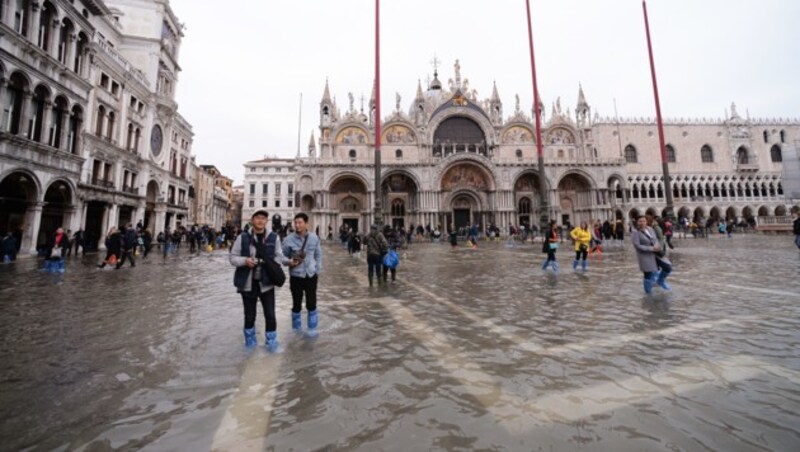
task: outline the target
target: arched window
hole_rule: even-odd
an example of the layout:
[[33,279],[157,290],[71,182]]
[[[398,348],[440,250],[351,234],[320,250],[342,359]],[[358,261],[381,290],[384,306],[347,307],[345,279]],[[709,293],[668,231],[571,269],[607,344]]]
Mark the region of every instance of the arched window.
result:
[[764,143],[769,143],[769,133],[766,129],[765,131],[764,129],[763,134]]
[[747,150],[744,146],[741,146],[737,151],[736,155],[736,159],[739,164],[743,164],[744,165],[749,164],[749,156]]
[[392,216],[397,217],[401,217],[405,216],[405,205],[403,200],[399,199],[395,199],[392,203],[391,208],[391,212]]
[[351,160],[355,160],[357,156],[356,150],[355,149],[351,149],[349,152],[349,157]]
[[676,154],[675,150],[673,146],[668,144],[667,146],[666,144],[666,149],[667,161],[670,163],[675,163],[676,161]]
[[397,149],[395,152],[395,155],[396,159],[402,159],[403,157],[403,152],[401,149]]
[[131,150],[133,143],[133,138],[134,128],[132,123],[129,123],[127,131],[126,144],[126,150]]
[[703,163],[713,163],[714,161],[712,148],[708,145],[704,145],[701,149],[701,158]]
[[516,157],[521,160],[523,156],[522,150],[521,149],[517,149],[515,152]]
[[772,162],[782,162],[782,152],[780,146],[776,145],[773,145],[770,152]]
[[635,147],[634,146],[629,144],[625,148],[625,159],[627,163],[637,163],[638,161],[637,151]]
[[518,206],[518,214],[523,215],[527,215],[531,213],[531,202],[529,198],[525,197],[525,198],[520,199]]

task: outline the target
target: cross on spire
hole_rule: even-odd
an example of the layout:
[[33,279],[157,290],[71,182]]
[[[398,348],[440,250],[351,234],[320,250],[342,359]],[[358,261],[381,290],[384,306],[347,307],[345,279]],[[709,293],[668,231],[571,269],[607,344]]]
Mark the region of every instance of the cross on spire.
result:
[[437,73],[438,71],[438,67],[441,62],[442,61],[437,58],[436,54],[434,54],[434,58],[430,62],[434,68],[434,73]]

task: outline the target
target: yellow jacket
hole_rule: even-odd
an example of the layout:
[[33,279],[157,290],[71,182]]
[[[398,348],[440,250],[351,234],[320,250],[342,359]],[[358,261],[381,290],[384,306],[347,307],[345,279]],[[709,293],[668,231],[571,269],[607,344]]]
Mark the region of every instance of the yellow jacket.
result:
[[591,231],[582,229],[579,225],[571,231],[570,235],[575,242],[575,251],[579,251],[581,245],[585,245],[588,249],[590,241],[592,237]]

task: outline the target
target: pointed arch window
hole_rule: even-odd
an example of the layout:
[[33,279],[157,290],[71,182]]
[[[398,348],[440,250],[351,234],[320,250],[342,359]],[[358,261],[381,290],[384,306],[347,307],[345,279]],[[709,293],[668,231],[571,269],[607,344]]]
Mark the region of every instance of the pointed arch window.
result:
[[701,158],[703,163],[713,163],[714,161],[712,148],[708,145],[704,145],[701,149]]
[[782,151],[779,145],[773,145],[770,152],[772,162],[782,162]]
[[625,148],[625,159],[627,163],[638,163],[638,157],[636,148],[632,145],[628,144]]
[[668,144],[667,146],[666,144],[666,149],[667,161],[670,163],[675,163],[676,161],[676,153],[674,148],[672,145]]

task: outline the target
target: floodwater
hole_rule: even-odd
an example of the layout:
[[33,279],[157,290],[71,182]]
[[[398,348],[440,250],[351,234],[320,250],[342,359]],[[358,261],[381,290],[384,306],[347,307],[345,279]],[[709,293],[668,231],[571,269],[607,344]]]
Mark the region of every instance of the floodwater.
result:
[[[631,245],[607,248],[601,263],[593,257],[587,275],[572,273],[568,249],[560,249],[561,275],[541,272],[541,244],[509,249],[502,243],[481,243],[479,250],[451,249],[445,244],[413,244],[403,255],[396,283],[369,289],[364,261],[352,258],[337,244],[326,245],[320,288],[320,337],[309,340],[290,331],[288,286],[278,290],[278,329],[282,353],[267,354],[260,332],[258,351],[243,350],[241,301],[234,289],[226,253],[171,256],[165,262],[159,254],[119,271],[95,269],[97,255],[69,260],[64,276],[41,273],[31,259],[0,267],[0,363],[0,450],[581,450],[800,450],[800,255],[789,237],[740,236],[677,241],[671,292],[644,296]],[[264,329],[259,307],[258,329]]]

